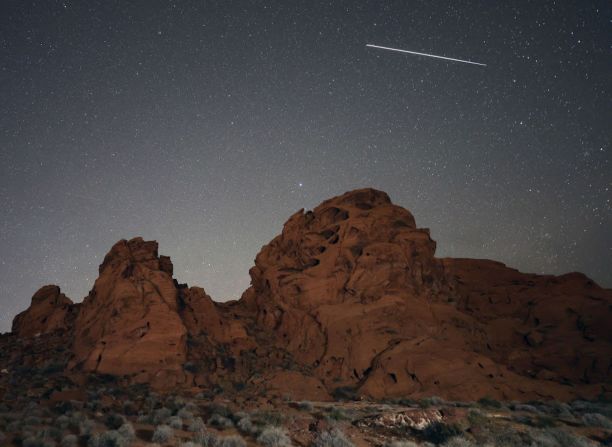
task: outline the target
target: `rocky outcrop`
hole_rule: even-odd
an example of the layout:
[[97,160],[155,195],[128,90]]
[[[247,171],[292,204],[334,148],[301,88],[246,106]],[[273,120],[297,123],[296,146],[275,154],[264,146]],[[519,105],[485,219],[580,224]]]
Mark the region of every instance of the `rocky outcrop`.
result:
[[[354,191],[324,202],[312,211],[295,213],[286,223],[281,234],[261,250],[251,271],[252,287],[244,295],[245,304],[256,312],[259,323],[276,334],[275,338],[282,347],[290,352],[297,363],[309,366],[328,387],[356,386],[366,380],[373,370],[375,358],[390,347],[399,338],[411,338],[423,333],[432,318],[419,318],[419,314],[429,314],[428,301],[449,289],[442,264],[434,258],[435,242],[430,238],[428,230],[417,228],[413,217],[407,210],[392,204],[387,194],[376,190],[366,189]],[[405,306],[414,308],[409,325],[405,324]]]
[[148,382],[158,389],[179,386],[262,394],[291,395],[296,398],[324,399],[334,395],[363,395],[377,398],[438,395],[448,399],[473,400],[486,396],[503,399],[567,399],[611,394],[612,291],[601,288],[579,273],[557,277],[525,274],[492,261],[434,257],[436,246],[427,229],[419,229],[409,211],[391,203],[386,193],[364,188],[327,200],[313,210],[296,212],[284,225],[282,233],[261,249],[250,272],[252,282],[239,301],[215,303],[202,288],[182,285],[172,278],[172,262],[157,253],[157,243],[137,239],[119,241],[111,250],[100,267],[100,275],[88,297],[79,305],[74,305],[51,285],[35,294],[31,308],[17,317],[12,328],[20,338],[63,329],[72,335],[70,370],[74,372],[94,372],[124,376],[129,381]]
[[74,315],[74,309],[73,302],[63,294],[58,286],[51,285],[41,287],[32,298],[30,307],[25,311],[20,313],[14,318],[12,326],[12,332],[20,337],[30,337],[36,335],[43,335],[58,330],[67,330],[71,325],[71,319]]
[[610,324],[612,313],[612,294],[609,289],[603,289],[581,273],[571,273],[559,276],[526,274],[494,261],[466,259],[443,259],[445,268],[456,285],[457,308],[476,320],[486,334],[486,352],[495,362],[505,364],[510,371],[548,383],[574,384],[585,385],[610,382],[612,366],[612,330]]
[[178,313],[178,292],[172,276],[172,264],[168,258],[158,256],[156,242],[145,242],[140,237],[129,241],[123,240],[114,245],[99,268],[100,275],[90,293],[83,302],[75,324],[74,355],[70,367],[86,371],[119,375],[135,375],[137,381],[154,381],[162,378],[170,387],[175,382],[182,382],[182,366],[186,358],[186,328]]
[[[313,375],[323,381],[328,389],[351,388],[356,392],[375,397],[440,395],[455,399],[487,396],[499,398],[571,397],[581,393],[596,395],[610,380],[608,354],[612,345],[604,321],[610,318],[611,294],[590,282],[575,283],[570,290],[562,277],[555,288],[545,287],[553,279],[523,274],[496,263],[474,260],[481,272],[469,276],[462,260],[435,259],[435,245],[426,229],[417,229],[413,216],[404,209],[392,204],[385,193],[367,189],[353,191],[327,201],[312,211],[295,213],[286,223],[281,234],[261,250],[251,271],[252,286],[244,295],[243,302],[256,313],[259,324],[275,333],[275,342],[291,354],[297,364],[310,367]],[[576,329],[582,324],[597,336],[591,342]],[[531,294],[525,294],[523,285],[533,282],[532,278],[544,278],[535,284]],[[527,313],[530,309],[547,316],[529,320]],[[494,279],[500,277],[506,280],[503,285]],[[482,311],[474,311],[477,301]],[[515,300],[509,305],[496,303]]]

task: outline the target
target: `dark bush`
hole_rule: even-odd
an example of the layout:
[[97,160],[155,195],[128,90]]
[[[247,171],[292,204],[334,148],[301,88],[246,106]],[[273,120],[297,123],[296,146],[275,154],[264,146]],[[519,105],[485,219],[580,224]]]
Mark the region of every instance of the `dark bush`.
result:
[[113,430],[115,430],[119,428],[124,424],[126,423],[126,419],[121,415],[116,413],[111,413],[106,417],[105,421],[105,425],[109,428]]
[[332,395],[335,400],[358,400],[359,398],[356,390],[352,387],[345,386],[343,387],[338,387],[332,391]]
[[424,440],[430,442],[437,444],[442,444],[451,438],[460,435],[463,431],[455,424],[446,424],[442,422],[434,422],[425,428],[422,433]]
[[498,401],[489,397],[484,397],[480,399],[479,398],[478,402],[481,406],[489,408],[493,408],[498,409],[502,407],[502,404]]

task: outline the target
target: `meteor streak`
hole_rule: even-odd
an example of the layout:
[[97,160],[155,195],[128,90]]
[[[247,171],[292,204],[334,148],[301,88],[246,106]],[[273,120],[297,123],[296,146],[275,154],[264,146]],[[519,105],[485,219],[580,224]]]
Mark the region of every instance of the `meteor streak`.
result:
[[393,51],[428,57],[458,62],[476,65],[481,66],[486,66],[486,64],[471,61],[452,58],[424,53],[393,48],[381,46],[370,44],[366,44],[366,47],[375,48]]

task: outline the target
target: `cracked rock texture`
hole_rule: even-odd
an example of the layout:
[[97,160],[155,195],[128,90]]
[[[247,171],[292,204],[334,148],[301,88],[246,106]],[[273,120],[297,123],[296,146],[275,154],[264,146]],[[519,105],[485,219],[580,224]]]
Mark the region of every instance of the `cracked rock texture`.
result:
[[435,258],[436,245],[427,229],[418,229],[410,212],[392,203],[385,192],[362,188],[328,200],[311,211],[298,211],[285,223],[282,233],[261,249],[250,272],[252,283],[240,300],[216,304],[202,288],[183,285],[174,280],[171,261],[157,253],[157,244],[139,238],[117,242],[100,267],[100,276],[83,304],[73,304],[54,286],[45,286],[33,297],[31,308],[15,317],[12,337],[27,338],[39,334],[62,334],[72,353],[66,369],[72,374],[94,372],[117,375],[130,382],[150,382],[155,388],[186,387],[209,388],[229,392],[289,395],[296,399],[322,399],[341,394],[362,395],[376,398],[438,395],[447,399],[474,400],[483,397],[518,400],[610,396],[612,347],[612,293],[577,272],[558,276],[525,274],[490,260]]

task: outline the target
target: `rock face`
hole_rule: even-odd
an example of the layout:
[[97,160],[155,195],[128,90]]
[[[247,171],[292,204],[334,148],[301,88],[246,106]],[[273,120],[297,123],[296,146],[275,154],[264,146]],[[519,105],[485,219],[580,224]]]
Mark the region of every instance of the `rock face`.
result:
[[146,242],[139,238],[128,241],[122,240],[113,246],[99,269],[100,275],[90,293],[83,302],[75,323],[74,356],[69,367],[101,373],[119,375],[134,374],[141,381],[167,380],[166,376],[179,376],[186,358],[186,328],[178,314],[177,289],[172,278],[172,265],[169,258],[157,256],[157,242]]
[[157,243],[137,239],[119,241],[105,258],[93,289],[81,305],[74,305],[53,286],[45,287],[34,296],[31,308],[16,318],[12,329],[20,338],[63,329],[73,331],[71,372],[94,372],[125,376],[128,381],[147,382],[158,388],[181,386],[286,395],[301,399],[322,399],[339,392],[380,398],[437,395],[450,399],[473,400],[483,397],[515,399],[592,397],[611,394],[612,312],[612,291],[600,288],[582,274],[569,274],[558,277],[524,274],[493,261],[435,258],[436,245],[426,229],[418,229],[410,212],[393,204],[384,192],[364,188],[330,199],[313,210],[296,212],[286,223],[281,234],[261,249],[250,272],[252,282],[239,301],[215,303],[202,288],[180,285],[173,277],[171,260],[157,254]]
[[575,385],[610,384],[612,362],[612,329],[610,325],[612,313],[612,294],[610,290],[601,288],[583,274],[571,273],[560,276],[525,274],[497,262],[481,260],[461,259],[444,259],[445,268],[456,285],[457,291],[457,307],[462,313],[472,316],[483,329],[487,337],[487,354],[493,361],[506,365],[509,370],[527,377],[535,378],[544,389],[550,383],[562,383],[567,390],[570,383]]
[[14,318],[11,331],[21,337],[30,337],[38,334],[42,335],[48,333],[58,330],[65,330],[71,325],[70,318],[74,313],[73,302],[63,294],[58,286],[52,285],[48,285],[40,288],[33,296],[30,307],[25,311],[20,313]]
[[275,333],[277,342],[291,354],[297,363],[309,366],[328,388],[362,385],[367,381],[385,353],[402,340],[415,338],[428,332],[432,321],[429,301],[449,289],[441,262],[434,258],[435,242],[431,240],[428,230],[416,228],[413,216],[406,210],[393,204],[385,193],[373,190],[358,190],[327,201],[312,211],[295,213],[284,226],[282,234],[261,250],[251,271],[252,287],[244,293],[245,304],[256,312],[259,324]]

